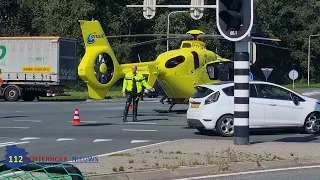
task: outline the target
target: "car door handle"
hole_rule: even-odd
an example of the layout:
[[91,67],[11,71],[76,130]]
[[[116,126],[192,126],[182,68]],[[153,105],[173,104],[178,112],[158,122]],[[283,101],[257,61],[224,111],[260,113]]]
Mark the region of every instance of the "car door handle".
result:
[[268,105],[272,106],[276,106],[276,104],[274,103],[268,103]]

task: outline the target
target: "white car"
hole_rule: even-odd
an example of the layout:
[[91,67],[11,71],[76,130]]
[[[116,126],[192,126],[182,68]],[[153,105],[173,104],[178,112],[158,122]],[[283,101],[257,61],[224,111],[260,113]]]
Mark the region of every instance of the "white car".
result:
[[[306,132],[312,134],[318,132],[320,129],[320,102],[319,100],[303,96],[291,90],[276,84],[258,81],[250,81],[250,91],[249,124],[249,128],[269,128],[286,127],[299,128],[303,127]],[[234,121],[233,117],[234,111],[234,82],[222,82],[217,84],[207,85],[200,85],[195,87],[197,90],[195,94],[189,99],[189,107],[187,113],[187,121],[188,125],[197,128],[200,133],[204,133],[215,130],[219,132],[222,136],[234,136]]]

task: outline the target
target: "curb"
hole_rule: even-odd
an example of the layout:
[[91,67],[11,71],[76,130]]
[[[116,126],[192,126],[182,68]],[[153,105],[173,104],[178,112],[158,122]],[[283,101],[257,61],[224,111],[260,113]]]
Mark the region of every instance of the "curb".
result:
[[319,157],[316,158],[300,159],[281,160],[275,161],[251,162],[247,163],[239,163],[231,164],[222,171],[218,166],[214,165],[203,166],[191,167],[182,167],[174,170],[174,171],[167,169],[163,169],[148,171],[121,173],[104,174],[86,175],[84,179],[91,180],[149,180],[175,178],[183,178],[192,176],[196,176],[228,173],[233,172],[239,172],[257,170],[269,169],[280,168],[297,167],[307,165],[313,165],[320,164],[320,160],[318,160]]

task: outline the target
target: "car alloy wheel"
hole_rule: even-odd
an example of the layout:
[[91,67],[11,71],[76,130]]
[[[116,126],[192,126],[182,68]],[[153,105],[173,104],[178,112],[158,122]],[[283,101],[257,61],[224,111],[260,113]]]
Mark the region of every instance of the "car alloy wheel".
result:
[[319,114],[313,113],[311,114],[310,114],[306,120],[305,125],[305,130],[306,132],[311,134],[316,133],[320,130],[320,119]]
[[217,125],[219,133],[223,136],[227,136],[229,137],[234,135],[234,119],[232,115],[224,115],[226,116],[222,116],[218,121]]

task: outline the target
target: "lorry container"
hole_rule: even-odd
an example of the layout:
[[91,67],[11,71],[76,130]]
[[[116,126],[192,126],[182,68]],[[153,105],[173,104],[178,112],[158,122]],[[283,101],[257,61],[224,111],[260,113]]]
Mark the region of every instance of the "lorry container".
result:
[[0,96],[7,101],[17,101],[22,98],[25,101],[32,101],[37,97],[45,97],[59,95],[64,93],[64,88],[76,80],[77,76],[77,41],[74,39],[59,37],[0,37],[0,86]]

